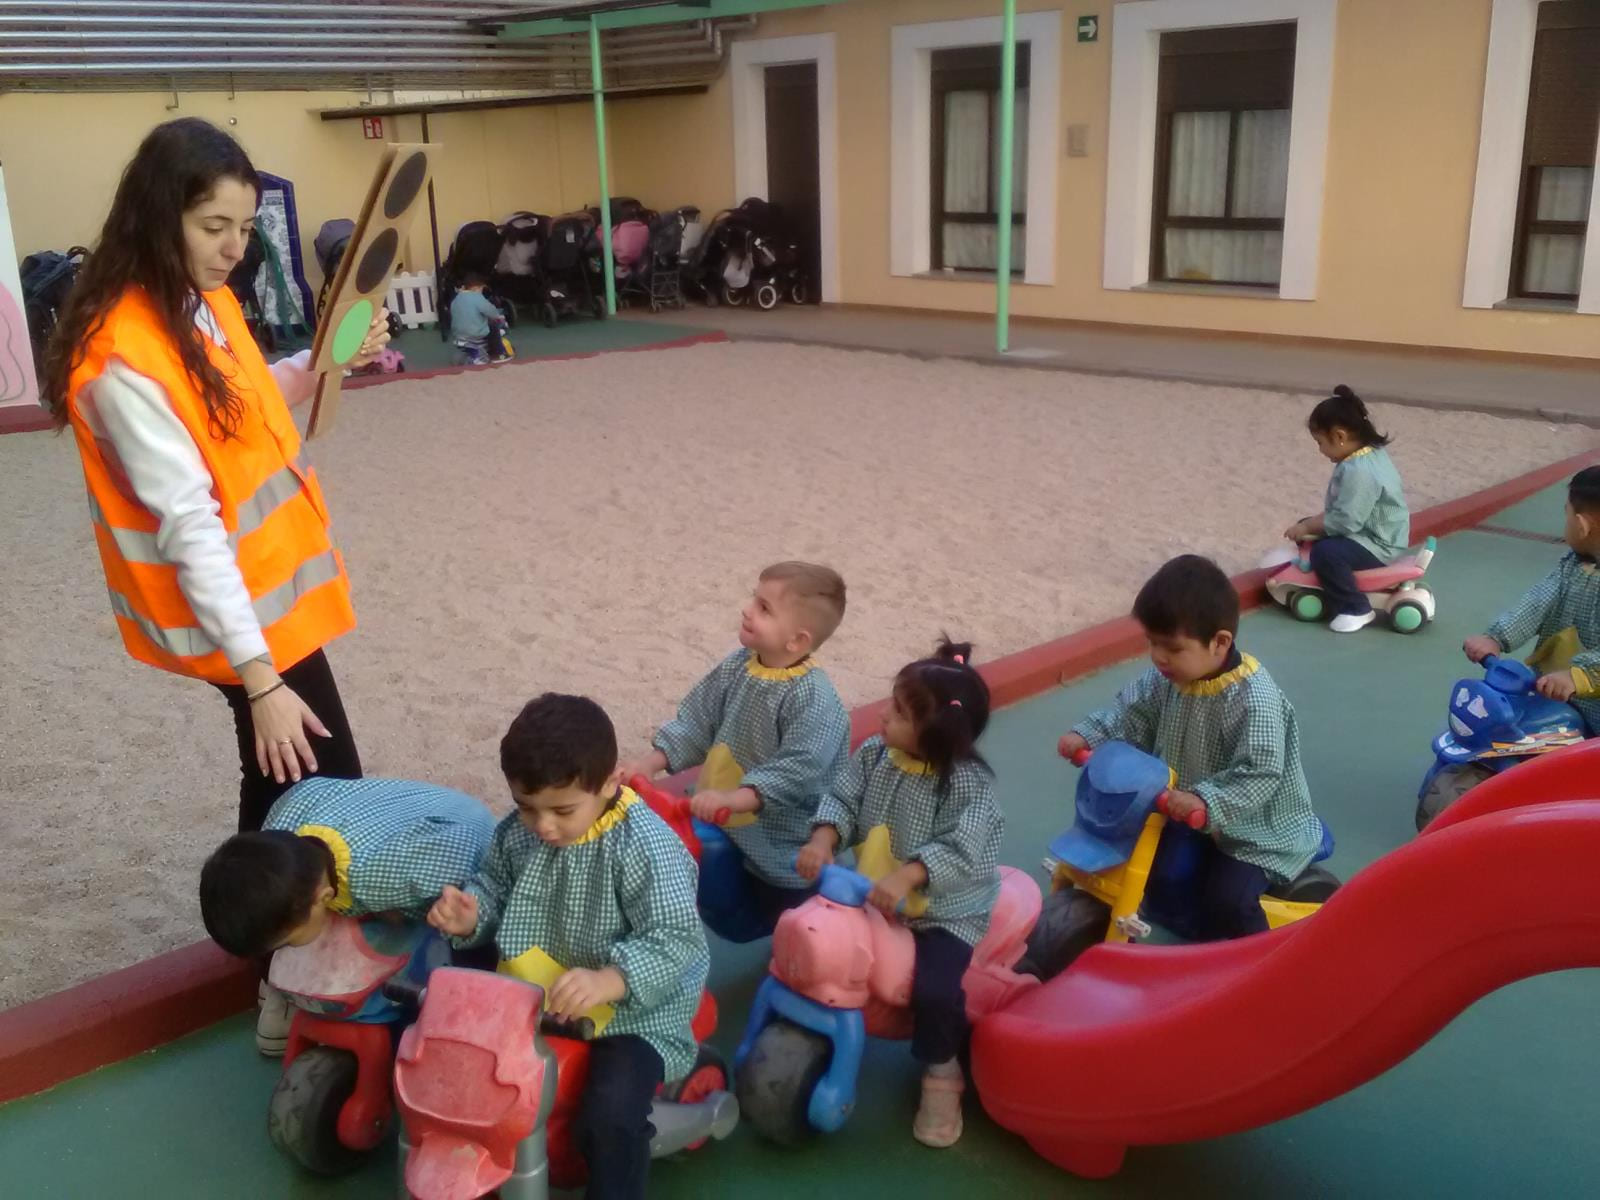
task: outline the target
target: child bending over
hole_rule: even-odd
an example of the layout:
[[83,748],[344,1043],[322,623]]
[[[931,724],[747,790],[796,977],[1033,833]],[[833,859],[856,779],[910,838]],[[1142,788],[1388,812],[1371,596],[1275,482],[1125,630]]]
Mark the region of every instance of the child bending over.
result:
[[956,1143],[962,1131],[961,1094],[965,1085],[958,1058],[968,1032],[963,981],[975,947],[985,934],[1000,887],[998,857],[1004,822],[995,799],[992,773],[974,747],[989,718],[989,688],[969,663],[970,646],[943,641],[934,657],[909,664],[897,676],[881,734],[866,740],[847,761],[817,811],[812,835],[799,857],[798,871],[814,880],[840,845],[854,847],[857,868],[877,882],[868,900],[892,917],[903,900],[905,921],[915,937],[912,1055],[924,1068],[921,1099],[912,1134],[926,1146],[945,1147]]
[[803,901],[812,891],[791,865],[809,835],[819,799],[848,753],[849,718],[832,684],[811,656],[835,632],[845,612],[845,584],[828,566],[785,561],[765,569],[743,611],[739,637],[741,646],[696,684],[683,701],[675,719],[657,730],[652,754],[629,766],[624,777],[703,765],[691,807],[695,815],[708,822],[723,807],[733,812],[727,833],[745,859],[761,909],[768,920]]
[[1332,396],[1319,403],[1308,417],[1308,428],[1321,454],[1336,464],[1327,490],[1324,513],[1298,521],[1284,532],[1292,542],[1315,537],[1310,554],[1312,569],[1324,588],[1333,617],[1329,628],[1338,633],[1353,633],[1375,620],[1375,612],[1354,579],[1354,571],[1386,566],[1403,554],[1409,543],[1409,515],[1398,471],[1385,448],[1391,440],[1376,430],[1361,399],[1345,385],[1339,385]]
[[1485,634],[1468,638],[1463,646],[1468,657],[1475,663],[1490,655],[1513,651],[1530,640],[1538,639],[1528,665],[1541,672],[1536,689],[1547,698],[1572,703],[1582,715],[1592,734],[1600,730],[1600,577],[1595,559],[1600,555],[1600,467],[1589,467],[1577,473],[1569,483],[1564,538],[1570,550],[1549,574],[1492,623]]
[[[205,861],[200,878],[201,915],[209,935],[227,953],[253,959],[285,946],[306,946],[320,936],[330,911],[355,917],[388,912],[421,920],[442,888],[470,879],[480,867],[495,821],[482,801],[452,790],[423,783],[373,778],[352,780],[310,777],[295,785],[274,803],[261,830],[231,836]],[[291,1014],[287,998],[263,982],[260,986],[261,1009],[257,1026],[257,1045],[263,1054],[274,1056],[284,1053]]]
[[587,698],[548,693],[530,702],[515,719],[501,744],[501,764],[517,810],[498,825],[482,870],[464,889],[444,888],[428,919],[463,948],[493,939],[501,958],[500,970],[546,988],[546,1011],[558,1018],[590,1017],[597,1027],[575,1137],[589,1168],[588,1196],[596,1200],[644,1197],[650,1159],[650,1108],[659,1084],[688,1075],[698,1052],[691,1026],[708,972],[708,949],[695,905],[696,869],[684,845],[635,793],[620,785],[614,729],[603,709]]
[[[1289,883],[1307,867],[1320,846],[1323,828],[1313,811],[1301,761],[1295,711],[1263,666],[1237,648],[1239,598],[1224,573],[1209,559],[1185,554],[1166,563],[1140,590],[1132,610],[1149,642],[1153,667],[1121,691],[1114,704],[1085,718],[1060,740],[1063,756],[1117,739],[1159,756],[1177,773],[1177,787],[1169,793],[1169,816],[1180,822],[1203,804],[1209,816],[1206,859],[1196,880],[1199,936],[1208,939],[1234,938],[1268,929],[1260,898],[1271,883]],[[1162,862],[1177,840],[1164,836],[1152,869],[1152,884],[1165,876]]]

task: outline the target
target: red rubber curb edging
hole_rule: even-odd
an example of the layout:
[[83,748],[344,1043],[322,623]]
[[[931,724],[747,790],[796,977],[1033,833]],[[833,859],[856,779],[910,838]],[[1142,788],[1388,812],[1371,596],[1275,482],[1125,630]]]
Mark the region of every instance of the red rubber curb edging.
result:
[[54,423],[50,414],[40,405],[23,403],[11,405],[0,406],[0,435],[50,430]]
[[[0,1013],[0,1103],[41,1091],[68,1079],[169,1042],[247,1008],[254,1002],[255,975],[248,965],[203,942],[187,946]],[[989,684],[996,709],[1013,703],[1144,652],[1142,630],[1131,617],[1122,617],[985,664],[979,669]],[[1412,535],[1415,540],[1460,531],[1599,460],[1600,450],[1591,450],[1413,515]],[[875,732],[886,699],[859,706],[852,713],[852,745]],[[1265,601],[1264,571],[1256,570],[1233,577],[1246,610]]]

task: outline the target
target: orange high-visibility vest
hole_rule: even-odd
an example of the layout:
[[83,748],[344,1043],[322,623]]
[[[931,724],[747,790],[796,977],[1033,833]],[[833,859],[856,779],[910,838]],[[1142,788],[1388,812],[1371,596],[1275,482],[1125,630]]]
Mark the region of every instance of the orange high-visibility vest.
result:
[[314,472],[301,454],[300,437],[280,391],[247,326],[235,296],[226,286],[204,295],[228,344],[224,348],[207,341],[210,358],[229,382],[243,405],[237,433],[228,439],[212,428],[204,402],[145,292],[129,288],[89,340],[83,361],[70,378],[68,408],[88,487],[90,514],[116,620],[127,650],[136,659],[173,672],[219,683],[240,682],[220,648],[205,634],[178,585],[176,567],[162,556],[157,539],[161,521],[139,501],[84,389],[101,375],[112,357],[159,384],[200,451],[213,479],[213,495],[276,668],[283,671],[355,626],[344,565],[328,534],[329,516]]

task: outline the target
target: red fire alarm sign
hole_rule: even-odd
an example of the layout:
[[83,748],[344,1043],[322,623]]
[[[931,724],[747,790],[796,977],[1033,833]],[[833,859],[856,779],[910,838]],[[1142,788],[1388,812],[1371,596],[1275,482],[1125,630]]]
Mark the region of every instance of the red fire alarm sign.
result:
[[381,140],[384,136],[383,131],[382,118],[377,116],[362,118],[363,137],[372,140]]

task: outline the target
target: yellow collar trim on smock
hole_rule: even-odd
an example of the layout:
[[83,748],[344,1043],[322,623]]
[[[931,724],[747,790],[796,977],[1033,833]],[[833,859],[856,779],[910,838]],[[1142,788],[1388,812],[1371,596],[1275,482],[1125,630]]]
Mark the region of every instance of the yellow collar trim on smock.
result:
[[1373,453],[1373,447],[1369,446],[1365,446],[1347,455],[1343,461],[1349,461]]
[[638,795],[626,786],[620,786],[618,797],[582,836],[570,844],[574,846],[585,844],[596,840],[625,820],[627,811],[633,804],[639,801]]
[[812,670],[816,664],[814,659],[808,656],[792,666],[785,668],[768,667],[761,663],[757,654],[752,651],[748,657],[746,670],[749,675],[756,678],[773,681],[786,681],[801,678]]
[[1241,654],[1241,662],[1239,666],[1214,678],[1199,680],[1189,683],[1176,685],[1180,694],[1194,696],[1207,696],[1219,694],[1252,675],[1259,669],[1260,663],[1249,654]]
[[334,860],[336,877],[335,896],[328,907],[338,913],[348,913],[354,905],[349,880],[351,861],[351,852],[348,844],[342,835],[330,827],[314,824],[305,824],[296,829],[297,836],[314,838],[326,845]]
[[936,773],[935,768],[929,763],[906,753],[896,748],[888,748],[888,759],[893,766],[905,773],[920,776],[929,776]]

